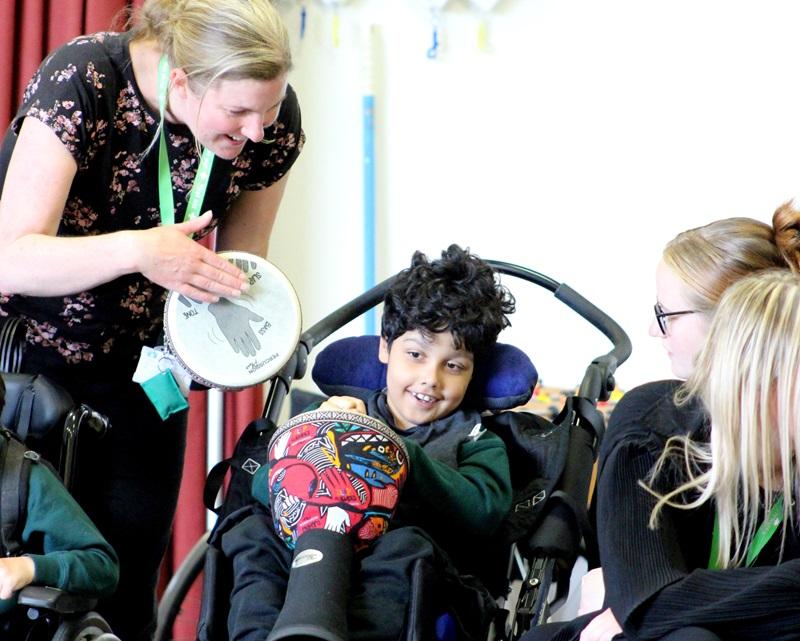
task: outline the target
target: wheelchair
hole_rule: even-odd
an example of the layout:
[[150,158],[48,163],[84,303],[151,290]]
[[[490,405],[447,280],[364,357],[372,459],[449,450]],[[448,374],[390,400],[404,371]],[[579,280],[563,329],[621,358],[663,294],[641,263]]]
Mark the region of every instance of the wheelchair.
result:
[[[61,452],[53,464],[68,490],[75,480],[79,440],[83,435],[101,437],[109,427],[107,419],[85,405],[76,404],[72,398],[63,388],[41,375],[16,373],[22,362],[23,354],[20,320],[7,318],[0,326],[0,374],[6,389],[5,402],[0,418],[0,424],[17,434],[31,450]],[[67,593],[55,588],[44,586],[29,586],[20,591],[15,616],[17,621],[25,620],[23,632],[17,626],[11,639],[23,638],[27,641],[119,641],[106,621],[92,609],[97,605],[97,599]]]
[[[572,568],[579,555],[589,558],[590,566],[597,563],[593,531],[588,507],[592,474],[605,421],[596,404],[608,399],[615,386],[614,372],[631,354],[630,338],[615,321],[567,285],[524,267],[489,259],[488,263],[499,273],[544,288],[608,338],[614,347],[610,351],[590,361],[576,394],[568,397],[559,415],[551,421],[529,412],[509,410],[527,402],[539,376],[529,358],[516,348],[499,343],[491,358],[473,378],[485,402],[485,425],[505,441],[510,460],[514,495],[511,513],[500,529],[497,550],[484,554],[486,575],[480,578],[491,591],[498,604],[488,636],[496,641],[511,641],[519,638],[529,627],[543,623],[565,598]],[[382,302],[391,281],[390,277],[321,320],[303,333],[291,358],[270,382],[263,414],[246,427],[231,458],[220,462],[208,476],[204,503],[222,519],[251,500],[249,490],[251,475],[265,458],[267,445],[295,379],[305,376],[310,352],[338,330]],[[199,639],[226,640],[226,604],[230,589],[230,572],[220,565],[222,554],[202,536],[168,584],[159,606],[156,641],[166,641],[187,592],[197,577],[203,572],[203,595]],[[381,366],[377,359],[376,336],[346,338],[327,345],[317,356],[313,372],[314,381],[325,395],[335,394],[359,395],[383,386]],[[423,623],[410,618],[405,641],[457,640],[447,611],[430,613],[423,596],[410,599],[425,614]],[[227,478],[227,488],[221,503],[216,499]]]

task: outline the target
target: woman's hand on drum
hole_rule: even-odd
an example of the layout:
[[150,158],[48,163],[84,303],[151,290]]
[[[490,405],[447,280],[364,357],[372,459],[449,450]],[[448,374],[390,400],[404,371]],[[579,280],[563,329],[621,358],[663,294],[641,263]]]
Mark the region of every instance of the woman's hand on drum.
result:
[[366,415],[366,408],[365,404],[362,400],[355,397],[347,396],[332,396],[320,405],[319,409],[323,410],[342,411],[349,411]]
[[206,227],[212,220],[211,212],[207,212],[197,218],[173,225],[157,227],[136,233],[137,270],[154,282],[170,290],[175,290],[198,302],[217,302],[221,296],[237,297],[248,287],[246,274],[229,261],[192,240],[190,236]]

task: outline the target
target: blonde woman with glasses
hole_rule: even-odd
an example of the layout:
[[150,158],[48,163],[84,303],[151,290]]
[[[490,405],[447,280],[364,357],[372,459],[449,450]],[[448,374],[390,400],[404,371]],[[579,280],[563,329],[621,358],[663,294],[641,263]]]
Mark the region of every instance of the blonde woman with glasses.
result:
[[[591,599],[594,609],[567,623],[542,626],[525,636],[525,641],[609,641],[613,639],[656,639],[674,641],[708,641],[720,638],[683,613],[692,606],[711,613],[717,605],[703,598],[704,587],[691,586],[676,599],[664,589],[699,570],[706,577],[713,521],[706,508],[685,512],[666,507],[654,530],[648,527],[656,499],[639,483],[652,473],[670,437],[690,434],[701,442],[708,439],[708,416],[695,396],[677,406],[674,396],[681,387],[681,380],[648,383],[627,393],[614,411],[601,450],[601,471],[598,483],[598,530],[603,570],[590,572],[587,584],[600,585]],[[708,340],[712,319],[725,291],[739,280],[766,270],[778,270],[788,275],[797,272],[800,264],[800,213],[786,202],[773,215],[773,226],[748,218],[726,218],[679,234],[666,245],[656,271],[656,303],[649,335],[661,339],[677,379],[691,377],[698,354]],[[738,638],[725,633],[724,641]],[[734,617],[728,611],[718,617]],[[768,638],[755,635],[746,639]]]
[[666,245],[656,269],[656,302],[654,307],[655,317],[649,332],[652,337],[660,338],[670,360],[673,373],[678,379],[686,379],[692,370],[694,356],[705,341],[711,316],[724,292],[730,285],[748,274],[770,268],[798,268],[800,240],[800,213],[787,202],[774,213],[772,226],[749,218],[728,218],[682,232]]
[[602,497],[598,506],[602,554],[608,604],[625,631],[622,638],[743,641],[800,639],[800,540],[796,495],[800,482],[796,466],[800,445],[800,276],[786,269],[760,272],[739,280],[725,292],[711,322],[707,340],[685,384],[657,383],[640,387],[615,413],[603,469]]

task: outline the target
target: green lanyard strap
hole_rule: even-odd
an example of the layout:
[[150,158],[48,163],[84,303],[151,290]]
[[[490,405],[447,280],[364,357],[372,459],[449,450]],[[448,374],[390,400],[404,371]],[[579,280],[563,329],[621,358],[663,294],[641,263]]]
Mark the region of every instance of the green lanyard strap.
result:
[[[175,211],[171,173],[167,150],[165,113],[170,69],[166,54],[160,58],[158,70],[158,91],[161,125],[158,172],[160,214],[162,225],[173,225],[175,221],[174,211]],[[203,150],[190,194],[184,221],[190,220],[198,216],[205,196],[214,160],[214,153],[207,148]]]
[[[752,566],[767,543],[772,537],[783,521],[784,514],[783,501],[782,495],[773,504],[768,514],[757,530],[748,548],[746,559],[746,566]],[[719,569],[717,561],[719,546],[719,518],[716,514],[713,531],[711,550],[708,565],[708,569]]]

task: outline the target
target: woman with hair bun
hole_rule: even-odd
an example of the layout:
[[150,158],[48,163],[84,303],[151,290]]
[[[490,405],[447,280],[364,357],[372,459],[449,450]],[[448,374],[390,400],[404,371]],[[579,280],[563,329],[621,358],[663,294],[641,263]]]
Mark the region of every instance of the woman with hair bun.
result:
[[[757,272],[734,283],[724,293],[710,325],[708,337],[684,386],[665,381],[642,386],[615,409],[608,445],[604,447],[603,482],[597,511],[608,603],[627,639],[668,639],[672,641],[736,641],[787,640],[800,638],[800,535],[796,496],[800,482],[796,462],[800,450],[800,366],[800,277],[786,269]],[[580,638],[609,638],[585,633]]]
[[173,518],[183,462],[186,424],[185,409],[162,419],[137,383],[130,381],[143,347],[158,344],[167,289],[205,303],[238,296],[247,288],[245,275],[234,265],[194,240],[216,230],[216,250],[236,249],[264,256],[289,172],[304,143],[297,97],[286,79],[292,63],[287,32],[270,0],[146,0],[125,33],[108,32],[79,37],[48,55],[30,82],[0,149],[0,314],[22,317],[28,326],[24,370],[49,375],[80,401],[111,417],[112,429],[101,442],[83,444],[76,496],[121,557],[121,579],[116,595],[99,606],[119,636],[128,641],[150,638],[154,627],[156,577]]
[[723,293],[730,285],[746,275],[769,268],[787,268],[796,272],[800,259],[794,238],[800,226],[800,213],[788,202],[777,209],[773,217],[773,226],[750,218],[733,218],[723,219],[680,233],[666,245],[656,271],[656,292],[655,317],[649,332],[652,337],[661,338],[670,359],[673,373],[679,379],[687,378],[693,366],[693,360],[699,348],[705,341],[710,320]]
[[[754,537],[752,518],[763,519],[765,496],[797,482],[785,469],[766,483],[757,462],[782,464],[793,457],[793,445],[784,439],[799,429],[785,409],[797,400],[799,388],[776,386],[768,367],[782,359],[781,376],[791,368],[789,337],[800,347],[800,310],[795,309],[800,286],[797,232],[800,228],[800,213],[788,202],[775,211],[772,226],[749,218],[727,218],[678,234],[665,248],[656,271],[657,301],[650,336],[661,338],[669,357],[676,380],[647,383],[626,393],[612,414],[601,449],[597,496],[597,524],[605,596],[593,595],[601,609],[583,614],[571,622],[541,626],[526,634],[525,641],[609,641],[613,639],[680,641],[720,641],[800,638],[799,578],[800,550],[797,514],[788,514],[784,524],[751,559],[752,569],[740,555]],[[747,501],[741,521],[734,519],[734,489],[743,491]],[[745,336],[770,336],[771,347],[746,348]],[[711,553],[716,507],[720,507],[720,545]],[[741,412],[738,416],[714,403],[739,398]],[[768,412],[769,388],[780,407],[776,422]],[[778,447],[766,454],[765,445],[777,425]],[[747,428],[748,439],[738,442],[730,435]],[[767,307],[784,320],[780,324],[767,318]],[[714,441],[727,434],[724,452]],[[748,293],[746,310],[742,304],[745,288]],[[725,470],[723,483],[715,470]],[[600,569],[589,574],[597,579]]]

